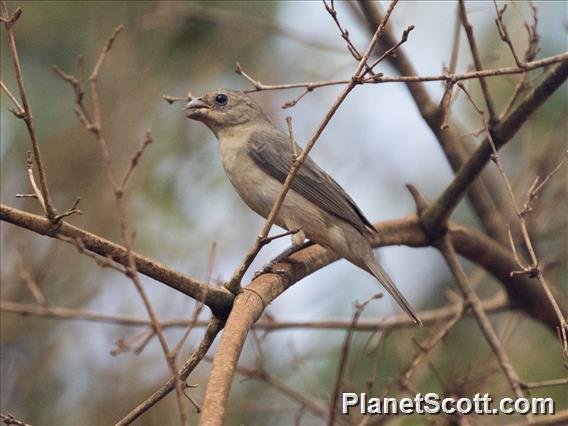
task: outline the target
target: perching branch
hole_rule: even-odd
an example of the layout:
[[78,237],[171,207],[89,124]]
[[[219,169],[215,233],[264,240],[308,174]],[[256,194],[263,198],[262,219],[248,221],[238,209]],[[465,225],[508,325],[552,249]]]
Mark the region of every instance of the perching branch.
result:
[[[507,248],[481,233],[468,228],[450,223],[449,230],[453,242],[459,254],[482,267],[493,275],[505,288],[511,301],[528,315],[543,323],[553,331],[558,324],[556,316],[549,308],[548,300],[540,288],[527,275],[511,276],[511,272],[517,268],[517,263],[513,255]],[[124,265],[126,252],[121,246],[64,222],[56,229],[43,217],[18,210],[4,205],[0,205],[0,219],[25,229],[57,239],[61,235],[74,239],[80,239],[84,244],[86,249]],[[198,280],[186,276],[142,255],[133,252],[138,271],[199,301],[207,293],[205,304],[217,315],[227,315],[231,308],[233,297],[231,293],[222,288],[214,286],[208,288]],[[380,232],[382,239],[377,238],[371,242],[374,247],[396,245],[406,245],[410,247],[427,247],[430,243],[430,239],[421,228],[420,221],[414,214],[396,220],[374,224]],[[313,245],[291,255],[298,261],[289,286],[338,259],[336,255],[317,245]],[[558,291],[554,290],[554,296],[561,306],[565,305],[564,299]],[[266,277],[266,273],[258,277]]]

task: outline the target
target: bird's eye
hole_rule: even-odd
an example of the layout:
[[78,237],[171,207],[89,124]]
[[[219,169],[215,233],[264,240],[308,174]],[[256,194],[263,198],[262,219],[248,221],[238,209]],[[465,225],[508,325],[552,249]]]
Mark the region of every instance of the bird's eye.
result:
[[223,94],[219,94],[215,97],[215,101],[217,104],[222,106],[227,104],[228,100],[228,99],[227,95]]

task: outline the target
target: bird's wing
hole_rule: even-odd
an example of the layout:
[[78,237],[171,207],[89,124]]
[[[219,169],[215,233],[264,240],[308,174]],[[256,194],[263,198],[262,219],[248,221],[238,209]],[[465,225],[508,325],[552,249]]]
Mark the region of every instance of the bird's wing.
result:
[[[375,229],[351,198],[338,183],[315,163],[309,156],[298,172],[291,185],[292,189],[325,211],[351,224],[362,233],[368,232]],[[252,133],[247,144],[249,154],[256,164],[268,174],[283,184],[291,168],[294,156],[292,145],[289,136],[277,129],[263,129]],[[296,144],[298,154],[302,149]]]

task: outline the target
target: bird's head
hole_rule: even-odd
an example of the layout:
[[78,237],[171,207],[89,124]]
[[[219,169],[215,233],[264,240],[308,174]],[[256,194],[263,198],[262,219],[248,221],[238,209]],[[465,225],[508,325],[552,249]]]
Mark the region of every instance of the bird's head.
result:
[[215,132],[230,127],[260,120],[264,121],[268,121],[267,117],[264,113],[259,105],[255,102],[246,94],[242,92],[225,89],[220,89],[205,94],[188,102],[186,106],[187,117],[202,122]]

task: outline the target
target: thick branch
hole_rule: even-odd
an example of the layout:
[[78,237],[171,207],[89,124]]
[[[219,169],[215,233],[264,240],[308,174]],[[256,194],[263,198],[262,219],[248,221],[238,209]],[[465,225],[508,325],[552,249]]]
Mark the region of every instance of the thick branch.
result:
[[[338,259],[337,255],[317,245],[311,245],[291,255],[292,263],[280,263],[274,267],[282,273],[274,274],[270,273],[261,275],[254,280],[235,299],[235,303],[228,320],[231,333],[224,333],[221,344],[230,358],[214,364],[214,372],[217,382],[231,382],[234,374],[234,368],[240,354],[244,340],[250,328],[260,316],[268,304],[295,283],[308,275]],[[464,227],[450,224],[449,229],[450,237],[458,253],[489,271],[495,278],[501,281],[514,305],[536,319],[544,323],[553,331],[557,325],[557,319],[541,287],[525,275],[510,276],[517,266],[513,254],[503,246],[481,233]],[[116,245],[63,222],[59,228],[54,229],[45,218],[16,210],[5,206],[1,206],[0,219],[48,236],[57,237],[58,233],[74,238],[84,238],[90,244],[89,249],[95,251],[104,256],[108,253],[117,261],[124,260],[124,249]],[[380,231],[381,241],[374,241],[373,246],[404,245],[415,247],[424,247],[430,245],[430,240],[423,230],[417,217],[414,215],[375,225]],[[193,288],[196,283],[184,276],[144,257],[135,254],[138,270],[177,289],[188,287]],[[217,293],[218,289],[211,287],[207,293],[211,306],[229,309],[231,295],[227,292]],[[555,297],[561,306],[566,306],[563,296],[554,288]],[[202,290],[202,284],[198,283],[197,288]],[[157,392],[160,398],[165,394]]]
[[[291,263],[280,263],[276,266],[278,274],[269,273],[261,275],[251,282],[236,298],[219,345],[204,397],[202,424],[222,424],[225,404],[232,382],[236,366],[248,332],[270,303],[298,280],[337,259],[335,254],[316,245],[312,245],[291,255]],[[524,302],[521,307],[554,330],[557,324],[557,319],[542,289],[535,283],[530,280],[517,281],[520,277],[511,277],[510,272],[515,269],[516,265],[513,255],[502,246],[480,233],[454,225],[450,230],[450,238],[460,254],[463,252],[467,258],[481,265],[497,277],[502,279],[510,297],[515,301]],[[422,230],[417,217],[411,216],[394,221],[382,223],[377,227],[381,236],[381,245],[394,245],[425,246],[429,245],[429,238]],[[379,245],[379,241],[375,241],[375,246]]]
[[[112,259],[114,261],[123,265],[128,265],[127,250],[123,247],[65,222],[55,225],[51,224],[46,218],[0,204],[0,219],[13,224],[56,239],[62,236],[75,240],[79,239],[87,250]],[[205,299],[205,303],[215,314],[226,315],[231,306],[232,297],[230,293],[219,287],[207,286],[196,279],[189,277],[169,268],[162,264],[139,254],[133,253],[137,270],[143,274],[183,293],[199,301]]]
[[[423,223],[429,233],[435,234],[448,218],[465,194],[475,182],[477,177],[491,158],[492,150],[490,141],[487,137],[481,145],[464,166],[460,168],[453,181],[432,205],[424,212]],[[531,114],[539,108],[565,81],[568,77],[568,60],[558,65],[524,100],[512,113],[498,124],[492,133],[492,137],[496,148],[499,149],[509,141],[529,118]]]
[[[403,77],[407,79],[407,87],[421,115],[437,139],[448,161],[455,173],[466,162],[469,156],[468,141],[462,138],[459,126],[451,119],[444,123],[444,111],[430,96],[425,86],[418,77],[413,77],[418,75],[411,61],[405,53],[404,49],[400,49],[397,55],[388,59]],[[503,244],[507,244],[506,227],[500,212],[505,211],[498,191],[491,191],[487,188],[499,188],[492,176],[486,174],[470,188],[467,195],[485,230]],[[379,8],[375,2],[359,0],[359,4],[369,29],[375,28],[377,24],[381,19]],[[384,34],[382,47],[378,54],[396,44],[397,41],[391,26],[387,28]]]
[[[503,246],[480,232],[458,225],[450,224],[449,229],[453,244],[460,255],[484,268],[502,283],[514,305],[532,317],[542,322],[554,331],[558,321],[551,309],[547,298],[540,286],[526,275],[511,276],[511,272],[518,268],[514,255],[507,247]],[[0,219],[37,233],[55,238],[59,235],[82,239],[87,249],[121,263],[126,262],[124,248],[116,244],[64,222],[58,228],[54,227],[43,217],[0,204]],[[206,304],[213,310],[227,314],[231,310],[232,294],[218,287],[207,287],[197,280],[186,276],[144,256],[134,253],[138,271],[199,301],[207,288]],[[278,264],[278,269],[285,268],[286,274],[263,274],[252,282],[268,278],[275,291],[284,285],[286,286],[267,300],[267,304],[287,288],[303,278],[337,260],[337,255],[317,245],[313,245],[294,253],[292,258],[299,263],[295,265]],[[373,243],[374,247],[394,245],[404,245],[412,247],[429,247],[430,240],[423,230],[415,214],[395,220],[374,224],[380,231],[381,241],[377,238]],[[566,306],[564,298],[555,288],[553,293],[560,306]]]

